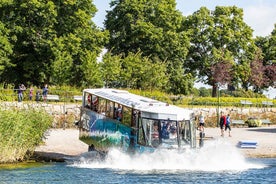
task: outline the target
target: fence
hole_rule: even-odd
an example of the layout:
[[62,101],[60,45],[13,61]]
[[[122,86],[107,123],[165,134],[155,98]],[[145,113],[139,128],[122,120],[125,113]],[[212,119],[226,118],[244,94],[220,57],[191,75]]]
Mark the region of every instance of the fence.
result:
[[[82,93],[81,92],[77,92],[61,90],[51,90],[48,92],[47,99],[45,99],[49,102],[50,101],[61,102],[65,102],[65,103],[81,101],[80,95],[81,97]],[[10,102],[19,101],[19,94],[18,96],[19,89],[13,89],[15,90],[7,89],[0,89],[0,101],[8,101]],[[23,96],[23,101],[27,101],[31,102],[33,101],[40,102],[44,101],[44,99],[42,95],[42,90],[40,89],[34,89],[30,96],[30,89],[27,89],[22,92]]]
[[[181,106],[187,106],[188,108],[199,107],[199,106],[204,107],[218,107],[216,106],[225,107],[230,107],[249,108],[253,107],[258,108],[268,109],[276,107],[276,100],[263,99],[254,98],[256,99],[250,98],[249,100],[244,98],[223,98],[222,96],[220,102],[218,102],[217,98],[200,98],[182,97],[175,100],[175,96],[172,102]],[[47,102],[50,103],[50,102],[75,103],[82,101],[82,94],[83,93],[79,92],[60,90],[50,90],[47,96]],[[10,90],[12,89],[0,89],[0,101],[8,101],[12,102],[14,101],[18,101],[18,89]],[[40,102],[44,100],[40,89],[34,89],[32,99],[29,95],[30,90],[26,89],[23,93],[23,101],[28,101],[30,102],[35,101]]]
[[[0,106],[3,108],[15,107],[22,108],[42,108],[55,116],[59,117],[60,120],[57,120],[55,124],[65,124],[62,122],[67,122],[68,117],[73,116],[75,120],[79,120],[80,108],[82,101],[82,97],[80,93],[69,91],[55,90],[51,90],[47,97],[47,99],[45,102],[41,95],[37,101],[34,95],[32,99],[29,99],[29,95],[28,90],[24,91],[23,97],[24,97],[22,102],[18,102],[18,95],[17,90],[12,90],[0,89]],[[258,117],[262,119],[270,119],[271,123],[276,123],[276,109],[274,108],[275,104],[270,101],[260,101],[259,99],[258,103],[252,103],[248,101],[233,102],[229,102],[225,103],[220,102],[220,107],[219,111],[230,113],[233,119],[241,119],[245,120],[249,117]],[[194,110],[196,115],[203,112],[209,125],[216,124],[217,118],[218,103],[214,102],[197,104],[193,104],[192,97],[190,100],[186,100],[186,104],[184,104],[185,107]],[[177,105],[184,105],[180,103]],[[61,120],[61,123],[57,122]],[[72,124],[73,121],[70,120]]]

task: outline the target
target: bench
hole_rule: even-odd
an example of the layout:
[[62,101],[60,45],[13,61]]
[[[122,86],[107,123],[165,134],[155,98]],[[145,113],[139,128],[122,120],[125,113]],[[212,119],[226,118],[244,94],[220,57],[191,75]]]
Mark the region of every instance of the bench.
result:
[[242,100],[239,102],[243,105],[252,105],[252,102],[250,101],[245,100]]
[[268,119],[261,119],[262,124],[268,125],[268,127],[271,123],[272,122]]
[[77,101],[82,101],[82,96],[74,96],[74,100]]
[[271,101],[262,101],[262,105],[267,106],[273,106],[273,102]]
[[244,126],[245,124],[244,120],[232,120],[231,124],[235,125],[239,125]]
[[59,101],[59,96],[57,95],[47,95],[47,100],[51,100],[50,101],[52,100],[55,101]]

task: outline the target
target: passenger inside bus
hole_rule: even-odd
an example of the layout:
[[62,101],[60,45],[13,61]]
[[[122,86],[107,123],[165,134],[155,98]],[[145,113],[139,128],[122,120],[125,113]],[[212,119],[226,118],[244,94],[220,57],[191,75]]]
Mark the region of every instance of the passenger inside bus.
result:
[[170,126],[170,130],[169,137],[171,139],[175,139],[177,136],[177,130],[176,132],[177,129],[175,124],[174,124]]
[[168,122],[162,122],[162,138],[165,139],[169,139],[170,129],[170,123]]
[[162,122],[162,138],[165,139],[175,139],[177,136],[177,132],[176,123],[174,122]]
[[158,126],[158,122],[154,122],[152,136],[153,139],[159,139],[159,135]]
[[85,108],[91,109],[91,96],[90,93],[87,97],[87,99],[86,103]]
[[92,108],[91,109],[96,112],[98,112],[98,109],[99,101],[97,96],[93,96],[92,99]]
[[123,120],[122,119],[122,107],[120,104],[115,110],[115,119],[117,119],[119,121]]

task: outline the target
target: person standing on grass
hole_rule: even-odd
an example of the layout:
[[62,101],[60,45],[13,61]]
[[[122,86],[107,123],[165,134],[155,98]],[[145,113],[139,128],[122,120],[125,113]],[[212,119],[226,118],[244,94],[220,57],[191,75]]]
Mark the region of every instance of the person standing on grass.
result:
[[230,124],[231,124],[230,114],[228,114],[226,118],[225,132],[226,132],[228,128],[229,130],[229,137],[231,137],[230,131],[231,133],[231,128]]

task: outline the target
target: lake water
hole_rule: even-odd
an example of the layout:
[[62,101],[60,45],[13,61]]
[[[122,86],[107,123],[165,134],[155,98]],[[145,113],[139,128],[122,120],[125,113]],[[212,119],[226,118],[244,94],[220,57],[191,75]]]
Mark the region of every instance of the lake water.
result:
[[238,148],[232,146],[226,143],[217,141],[207,145],[198,150],[189,150],[184,153],[171,150],[160,150],[153,153],[142,154],[130,156],[117,150],[111,150],[105,161],[99,161],[95,160],[87,154],[75,158],[65,163],[50,163],[26,168],[0,169],[0,184],[20,184],[55,183],[59,184],[82,183],[145,183],[149,184],[160,183],[248,183],[267,183],[271,184],[276,183],[276,158],[261,158],[256,159],[244,157]]

